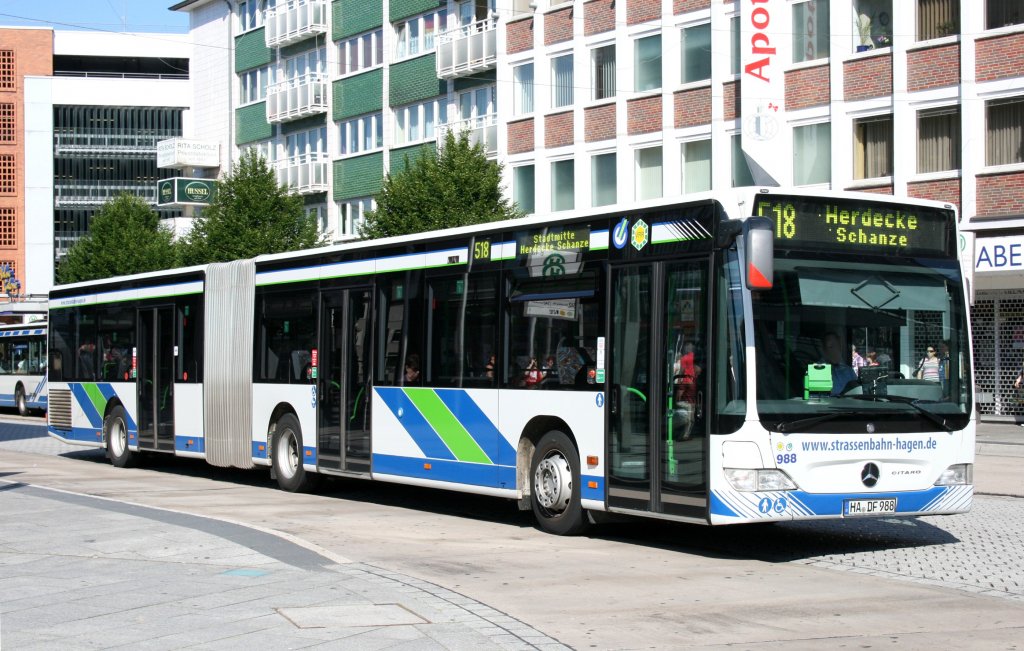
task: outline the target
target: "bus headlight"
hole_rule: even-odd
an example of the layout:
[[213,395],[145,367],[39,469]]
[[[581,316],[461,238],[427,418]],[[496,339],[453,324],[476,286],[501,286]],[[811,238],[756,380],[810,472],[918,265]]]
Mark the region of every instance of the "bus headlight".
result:
[[782,470],[774,469],[735,469],[725,468],[724,472],[727,480],[735,490],[744,492],[763,491],[774,491],[793,490],[797,488],[796,484]]
[[956,464],[950,466],[940,474],[934,485],[939,486],[968,485],[973,483],[973,464]]

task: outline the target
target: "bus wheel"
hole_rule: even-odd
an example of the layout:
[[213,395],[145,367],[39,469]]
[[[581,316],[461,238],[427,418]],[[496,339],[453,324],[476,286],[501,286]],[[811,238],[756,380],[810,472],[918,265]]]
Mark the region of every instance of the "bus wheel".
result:
[[19,415],[24,416],[29,416],[29,411],[23,386],[20,384],[16,387],[15,396],[15,400]]
[[581,533],[586,527],[587,521],[580,502],[580,472],[578,462],[578,452],[569,437],[561,431],[553,430],[544,435],[535,449],[531,470],[531,501],[534,514],[540,529],[558,535],[573,535]]
[[293,414],[287,413],[280,417],[275,426],[272,443],[272,460],[274,473],[281,489],[291,492],[307,492],[314,487],[313,479],[310,474],[306,472],[302,465],[302,437],[299,422]]
[[107,455],[115,467],[124,468],[130,466],[133,460],[133,454],[128,448],[128,430],[126,424],[126,416],[123,407],[115,406],[105,419],[103,424],[104,436],[107,443]]

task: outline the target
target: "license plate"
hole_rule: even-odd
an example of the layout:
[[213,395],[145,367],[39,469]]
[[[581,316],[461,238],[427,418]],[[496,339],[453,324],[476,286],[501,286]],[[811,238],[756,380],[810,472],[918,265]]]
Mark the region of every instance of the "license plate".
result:
[[883,498],[883,499],[849,500],[844,500],[844,516],[866,516],[884,514],[893,514],[896,512],[897,502],[896,498]]

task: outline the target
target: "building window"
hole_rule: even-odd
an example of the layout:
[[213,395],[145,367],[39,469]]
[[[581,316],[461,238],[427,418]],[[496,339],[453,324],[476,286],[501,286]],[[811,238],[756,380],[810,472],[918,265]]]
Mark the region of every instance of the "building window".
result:
[[885,177],[892,175],[893,129],[892,115],[888,115],[858,120],[854,120],[854,179],[867,179]]
[[734,17],[730,19],[730,49],[731,55],[730,64],[730,72],[734,75],[738,75],[740,70],[741,60],[740,37],[740,28],[739,17]]
[[554,161],[551,165],[551,173],[552,211],[573,210],[574,206],[574,159]]
[[711,27],[709,23],[681,29],[682,73],[682,84],[710,79],[711,75]]
[[635,153],[636,167],[636,198],[639,200],[654,199],[662,197],[663,191],[663,152],[661,146],[639,149]]
[[416,56],[434,51],[436,34],[443,29],[446,23],[446,10],[439,10],[396,23],[394,27],[396,36],[396,60]]
[[795,185],[809,185],[830,183],[831,179],[831,126],[828,122],[797,127],[793,128],[793,176]]
[[263,159],[267,162],[268,166],[273,167],[277,159],[275,142],[271,140],[259,142],[250,144],[242,148],[242,152],[252,149],[256,150]]
[[326,153],[327,149],[327,127],[319,128],[295,133],[287,135],[285,139],[285,146],[286,158],[290,159],[294,159],[310,155]]
[[326,48],[320,48],[311,50],[295,56],[285,59],[282,66],[283,78],[281,81],[292,81],[297,82],[309,75],[314,75],[324,72],[326,63]]
[[792,21],[793,35],[793,63],[819,59],[829,57],[830,32],[829,27],[829,0],[809,0],[793,5]]
[[14,154],[4,154],[0,156],[0,194],[15,194],[17,190],[15,156]]
[[0,208],[0,247],[5,248],[13,248],[17,246],[17,224],[15,208]]
[[520,210],[527,214],[535,213],[535,166],[531,164],[518,166],[513,168],[512,188],[513,192],[513,200]]
[[600,100],[614,97],[616,93],[616,57],[615,44],[593,49],[591,54],[592,64],[592,74],[593,100]]
[[339,232],[334,236],[337,238],[344,236],[358,236],[363,223],[364,223],[366,213],[375,208],[375,204],[372,197],[360,197],[346,200],[342,202],[338,202],[339,216]]
[[553,83],[552,106],[557,108],[573,104],[573,58],[572,54],[560,56],[552,59],[552,77]]
[[591,156],[591,185],[592,205],[596,207],[614,204],[617,200],[617,158],[615,152]]
[[1023,144],[1024,140],[1024,98],[991,101],[986,104],[986,165],[1004,165],[1024,162]]
[[376,150],[383,147],[383,124],[382,113],[376,113],[337,123],[339,128],[340,155],[344,156]]
[[994,29],[1006,26],[1021,24],[1024,20],[1024,7],[1019,0],[986,0],[986,29]]
[[682,168],[683,186],[681,191],[685,194],[711,190],[711,139],[705,139],[682,143]]
[[15,107],[14,103],[0,103],[0,142],[9,143],[16,142]]
[[240,87],[239,100],[239,104],[243,105],[260,101],[266,99],[268,87],[273,85],[274,81],[274,69],[270,65],[244,72],[239,74]]
[[893,34],[892,15],[892,0],[854,0],[853,5],[855,45],[856,51],[863,51],[891,46]]
[[274,8],[276,4],[276,0],[241,0],[238,4],[239,32],[244,32],[264,26],[266,12]]
[[958,34],[960,30],[960,0],[917,0],[917,26],[916,41],[923,41]]
[[394,145],[398,146],[436,140],[436,127],[445,123],[447,103],[443,100],[433,100],[394,109],[395,121]]
[[661,68],[661,35],[655,35],[635,40],[635,90],[641,92],[661,88],[662,83]]
[[522,115],[532,113],[534,109],[534,70],[533,63],[529,63],[513,67],[513,115]]
[[339,74],[344,75],[350,74],[378,66],[383,65],[383,30],[372,31],[340,42],[338,46],[340,67]]
[[753,185],[754,181],[742,149],[742,139],[740,134],[734,134],[731,138],[732,187],[740,187]]
[[925,173],[959,169],[961,164],[960,153],[961,144],[960,129],[960,114],[959,107],[948,107],[939,109],[918,112],[917,172]]
[[14,50],[0,49],[0,89],[7,90],[14,90],[16,77],[15,72],[15,55]]

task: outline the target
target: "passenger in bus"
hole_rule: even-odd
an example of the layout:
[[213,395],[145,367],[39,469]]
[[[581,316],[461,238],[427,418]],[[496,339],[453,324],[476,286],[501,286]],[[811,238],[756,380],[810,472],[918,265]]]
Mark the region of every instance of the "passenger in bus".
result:
[[91,342],[86,342],[81,345],[78,350],[77,371],[79,378],[86,380],[96,380],[95,359],[95,352],[96,344]]
[[528,388],[536,388],[540,385],[544,378],[544,374],[540,368],[536,357],[530,357],[523,375],[521,382],[521,386]]
[[484,367],[485,371],[485,377],[490,380],[493,380],[495,377],[496,357],[493,353],[489,357],[487,362]]
[[878,358],[878,355],[876,351],[869,351],[867,354],[867,366],[872,367],[876,367],[880,365]]
[[674,364],[673,375],[675,387],[673,401],[674,406],[673,427],[676,433],[681,433],[681,440],[687,440],[691,439],[694,417],[696,413],[698,398],[698,379],[703,369],[696,363],[695,348],[693,342],[688,342],[683,345],[683,352]]
[[837,333],[829,331],[822,337],[823,356],[824,362],[831,365],[832,385],[831,396],[837,396],[841,395],[849,383],[857,381],[857,374],[851,366],[845,363],[841,342]]
[[404,370],[404,385],[416,385],[420,384],[420,358],[418,354],[413,353],[408,355],[407,354]]

